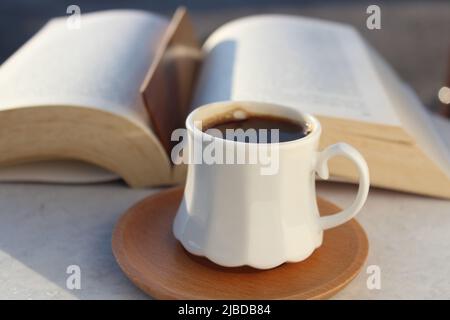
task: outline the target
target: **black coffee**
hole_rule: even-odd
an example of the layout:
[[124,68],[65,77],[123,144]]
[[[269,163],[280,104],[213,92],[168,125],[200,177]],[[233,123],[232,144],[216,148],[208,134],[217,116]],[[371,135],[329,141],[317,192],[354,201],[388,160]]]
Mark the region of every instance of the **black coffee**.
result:
[[[300,139],[304,137],[310,133],[310,127],[305,123],[299,123],[286,118],[268,115],[250,114],[239,111],[240,113],[235,112],[230,115],[226,115],[220,118],[212,119],[204,124],[203,132],[212,129],[219,129],[222,138],[235,141],[259,143],[285,142]],[[207,132],[217,137],[217,132],[215,133],[210,131]],[[272,130],[277,129],[279,130],[276,132]],[[234,115],[239,115],[239,117],[232,116]]]

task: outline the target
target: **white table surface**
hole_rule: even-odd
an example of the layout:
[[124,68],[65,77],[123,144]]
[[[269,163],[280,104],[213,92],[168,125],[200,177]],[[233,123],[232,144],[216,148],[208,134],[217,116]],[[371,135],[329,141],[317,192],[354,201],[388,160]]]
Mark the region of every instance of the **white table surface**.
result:
[[[123,274],[117,265],[111,251],[111,235],[113,227],[119,216],[130,206],[156,190],[131,190],[119,182],[99,185],[83,186],[66,186],[7,184],[0,185],[0,299],[138,299],[147,298]],[[335,298],[346,299],[377,298],[450,298],[450,201],[439,200],[382,190],[372,189],[367,204],[357,219],[367,231],[370,244],[368,265],[377,264],[381,270],[381,290],[368,290],[366,285],[367,275],[364,268],[358,277]],[[349,203],[355,190],[355,186],[336,183],[319,183],[319,194],[343,206]],[[81,267],[81,290],[70,290],[66,288],[66,267],[74,264]]]
[[[137,201],[158,190],[153,189],[133,190],[120,183],[91,185],[0,184],[0,299],[144,299],[148,298],[125,277],[114,260],[111,249],[111,236],[114,225],[121,214]],[[368,261],[360,274],[343,290],[334,297],[341,299],[420,299],[441,298],[450,299],[450,201],[442,200],[372,188],[367,203],[357,219],[364,227],[368,235],[370,245]],[[342,206],[349,204],[354,196],[356,187],[352,185],[321,182],[318,186],[319,194]],[[78,265],[81,269],[81,290],[66,289],[66,270],[69,265]],[[369,265],[378,265],[381,271],[381,290],[368,290],[366,283],[368,276],[365,269]]]

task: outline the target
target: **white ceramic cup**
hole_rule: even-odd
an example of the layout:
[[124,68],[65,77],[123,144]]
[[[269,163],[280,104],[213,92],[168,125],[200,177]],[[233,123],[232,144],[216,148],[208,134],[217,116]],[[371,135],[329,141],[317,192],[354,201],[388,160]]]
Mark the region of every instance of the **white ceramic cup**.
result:
[[[319,153],[318,148],[321,129],[319,121],[314,117],[291,108],[272,104],[252,102],[219,102],[197,108],[187,117],[186,124],[188,135],[188,152],[193,153],[194,144],[205,146],[217,138],[224,146],[224,154],[251,145],[258,150],[265,145],[276,145],[278,169],[276,174],[268,175],[262,174],[263,167],[268,164],[224,164],[190,163],[183,199],[173,224],[173,233],[189,253],[206,257],[217,264],[229,267],[246,265],[260,269],[273,268],[285,262],[299,262],[310,256],[322,243],[324,230],[338,226],[353,218],[361,209],[367,197],[369,188],[369,174],[367,164],[359,152],[348,144],[342,143],[333,144]],[[221,139],[202,132],[198,125],[198,121],[207,121],[212,118],[231,113],[237,109],[252,114],[273,115],[308,124],[311,132],[306,136],[296,140],[274,144],[254,144]],[[355,163],[360,175],[358,192],[354,201],[347,209],[329,216],[320,217],[316,200],[315,173],[325,180],[329,177],[327,163],[328,159],[338,155],[349,158]]]

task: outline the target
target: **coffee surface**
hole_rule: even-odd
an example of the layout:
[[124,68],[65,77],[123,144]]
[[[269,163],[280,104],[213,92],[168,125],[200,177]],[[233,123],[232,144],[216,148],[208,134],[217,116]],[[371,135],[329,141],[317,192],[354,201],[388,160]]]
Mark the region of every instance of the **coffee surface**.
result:
[[[206,123],[203,130],[216,129],[220,131],[222,138],[235,141],[258,143],[266,143],[285,142],[300,139],[309,134],[310,129],[308,125],[299,123],[289,119],[281,117],[268,115],[250,114],[240,117],[235,117],[225,116],[221,118],[214,119]],[[218,135],[209,131],[214,137]],[[278,129],[278,134],[272,130]]]

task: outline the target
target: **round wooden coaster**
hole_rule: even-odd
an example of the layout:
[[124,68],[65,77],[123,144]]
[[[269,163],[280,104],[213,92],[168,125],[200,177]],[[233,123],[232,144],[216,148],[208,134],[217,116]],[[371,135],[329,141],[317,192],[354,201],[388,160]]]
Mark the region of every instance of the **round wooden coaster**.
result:
[[[172,234],[172,223],[183,193],[183,188],[174,188],[148,197],[131,208],[121,217],[113,233],[112,246],[115,257],[122,270],[138,287],[151,296],[158,299],[320,299],[329,297],[339,291],[355,277],[365,262],[368,251],[368,240],[362,227],[353,219],[343,225],[325,232],[323,245],[314,252],[307,260],[297,263],[286,263],[276,268],[268,270],[259,270],[248,267],[227,268],[216,265],[205,258],[194,256],[185,250]],[[324,199],[317,198],[321,215],[332,214],[341,209]]]

